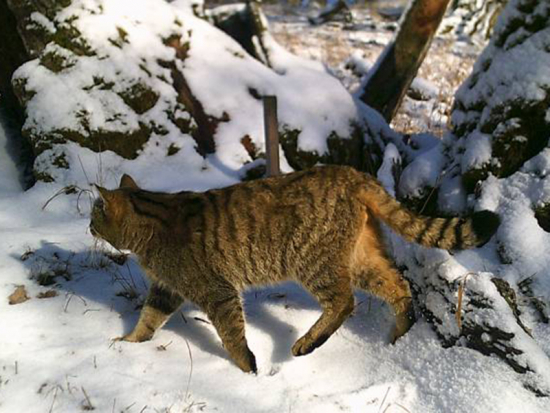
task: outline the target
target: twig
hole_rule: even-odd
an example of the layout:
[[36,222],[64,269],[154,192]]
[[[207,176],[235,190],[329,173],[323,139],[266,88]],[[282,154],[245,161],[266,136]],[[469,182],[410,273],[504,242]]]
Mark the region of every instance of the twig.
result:
[[137,403],[135,402],[132,403],[124,408],[123,412],[126,412],[127,411]]
[[166,344],[157,346],[157,350],[160,351],[166,351],[170,344],[171,346],[172,342],[173,341],[171,341]]
[[[383,406],[389,393],[391,389],[391,385],[387,390],[383,399],[379,408],[378,413],[380,413]],[[385,413],[385,410],[384,411]]]
[[55,402],[57,397],[58,387],[55,387],[54,394],[53,398],[52,403],[48,412],[48,413],[52,413]]
[[90,179],[88,177],[82,162],[80,155],[77,156],[81,167],[85,177],[88,184],[89,185],[91,185]]
[[187,339],[185,337],[185,342],[188,350],[190,362],[190,370],[188,378],[186,391],[185,396],[185,400],[187,400],[189,396],[189,392],[190,386],[193,370],[193,359],[191,350]]
[[95,410],[95,408],[92,404],[88,395],[83,386],[81,386],[81,389],[85,397],[85,400],[87,404],[83,406],[84,410]]
[[76,192],[79,188],[75,185],[69,185],[62,188],[56,192],[53,196],[48,199],[41,209],[44,211],[48,204],[58,196],[62,194],[67,194]]
[[180,315],[185,324],[187,324],[187,320],[184,315],[182,311],[180,311]]
[[86,300],[82,297],[73,292],[68,292],[67,295],[69,295],[69,298],[68,298],[63,311],[66,312],[67,312],[68,306],[73,296],[75,296],[81,300],[86,307],[87,305],[87,304]]
[[395,406],[396,406],[402,409],[406,412],[411,413],[410,410],[409,410],[400,404],[398,403],[390,403],[384,410],[382,413],[386,413],[386,412],[390,407]]
[[475,274],[474,272],[470,272],[465,275],[462,278],[459,285],[458,292],[458,298],[456,314],[455,315],[459,331],[460,333],[462,329],[462,304],[465,286],[468,277]]
[[87,193],[90,203],[90,211],[93,207],[93,203],[92,200],[94,199],[92,191],[87,189],[80,189],[78,193],[77,200],[77,209],[78,213],[82,215],[82,212],[80,206],[80,199],[83,193]]

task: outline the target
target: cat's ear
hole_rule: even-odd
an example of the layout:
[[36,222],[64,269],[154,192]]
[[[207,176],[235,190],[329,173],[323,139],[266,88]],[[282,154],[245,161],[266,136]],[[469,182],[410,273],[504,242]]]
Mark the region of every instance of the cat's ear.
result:
[[119,186],[119,188],[139,189],[138,185],[136,183],[132,177],[127,174],[124,174],[121,178]]
[[111,191],[98,185],[94,185],[98,192],[101,198],[104,202],[106,204],[108,204],[113,198],[113,191]]

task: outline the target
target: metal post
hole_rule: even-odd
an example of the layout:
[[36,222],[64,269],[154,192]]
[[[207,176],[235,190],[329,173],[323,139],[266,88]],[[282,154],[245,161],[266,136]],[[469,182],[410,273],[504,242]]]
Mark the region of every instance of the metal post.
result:
[[267,176],[275,176],[280,174],[279,157],[279,139],[278,130],[277,107],[277,100],[275,96],[263,96],[264,118],[264,122],[266,145],[267,169],[266,167]]

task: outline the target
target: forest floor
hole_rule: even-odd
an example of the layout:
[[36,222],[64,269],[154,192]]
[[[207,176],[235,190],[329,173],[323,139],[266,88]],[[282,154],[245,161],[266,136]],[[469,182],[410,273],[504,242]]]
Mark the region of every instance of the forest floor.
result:
[[[285,8],[278,5],[268,5],[263,8],[269,19],[270,30],[276,40],[288,50],[302,57],[323,62],[332,73],[353,93],[360,85],[360,78],[375,62],[398,28],[397,21],[383,16],[378,11],[400,11],[399,1],[392,2],[375,2],[370,7],[352,8],[353,18],[352,22],[345,22],[341,15],[333,21],[318,25],[311,25],[308,18],[317,16],[321,11],[312,9],[302,10],[295,8]],[[429,89],[429,99],[421,100],[411,98],[409,93],[392,122],[392,128],[403,133],[419,133],[428,132],[440,137],[448,128],[449,117],[455,92],[472,70],[473,65],[482,48],[479,44],[465,41],[458,42],[451,36],[438,35],[434,40],[424,61],[421,66],[417,77],[420,81],[418,87],[422,89]]]

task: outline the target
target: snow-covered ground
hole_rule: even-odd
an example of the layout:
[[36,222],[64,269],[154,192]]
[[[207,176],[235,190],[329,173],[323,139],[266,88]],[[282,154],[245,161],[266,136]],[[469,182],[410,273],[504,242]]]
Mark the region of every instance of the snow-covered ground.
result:
[[[388,307],[379,300],[363,295],[358,296],[355,314],[323,347],[306,357],[292,358],[290,349],[294,341],[307,330],[320,314],[317,304],[298,286],[291,284],[252,291],[246,294],[247,339],[258,360],[258,376],[242,373],[229,359],[205,314],[187,303],[150,342],[139,344],[114,342],[110,340],[131,330],[138,317],[138,304],[147,290],[143,275],[132,258],[125,265],[117,265],[97,250],[87,229],[88,217],[77,212],[76,197],[61,196],[52,201],[45,210],[40,209],[58,188],[41,183],[27,192],[3,190],[0,197],[0,412],[71,412],[94,409],[100,412],[317,412],[349,411],[354,412],[546,412],[550,406],[548,399],[539,399],[523,387],[516,374],[500,360],[465,348],[444,349],[427,324],[421,320],[394,346],[387,344],[393,320]],[[8,305],[8,297],[20,284],[25,287],[29,300],[15,305]],[[47,280],[51,274],[58,274],[53,286],[39,286],[36,279]],[[5,170],[13,165],[2,163],[0,185],[7,186]],[[205,177],[213,187],[219,182],[216,176]],[[38,298],[52,289],[58,294],[54,297]],[[86,200],[82,198],[82,209],[86,209]]]
[[[387,343],[393,320],[388,306],[371,296],[359,294],[354,314],[325,345],[307,357],[293,358],[289,349],[321,314],[316,302],[295,284],[286,284],[248,292],[244,297],[249,345],[258,359],[258,375],[244,374],[230,361],[206,315],[191,304],[185,304],[152,341],[138,344],[111,341],[130,331],[136,321],[148,283],[132,256],[125,260],[104,246],[97,246],[89,232],[90,187],[84,185],[73,194],[53,197],[63,185],[39,183],[25,193],[18,184],[17,166],[6,151],[6,130],[0,130],[0,413],[41,412],[61,413],[94,410],[100,412],[321,412],[424,413],[456,412],[541,413],[550,411],[550,401],[524,388],[520,376],[499,359],[462,347],[444,349],[427,323],[420,319],[408,334],[392,346]],[[114,186],[121,170],[134,172],[139,183],[147,188],[169,191],[187,189],[198,190],[235,183],[239,175],[217,166],[215,162],[177,164],[169,160],[155,167],[155,173],[142,167],[147,159],[112,170],[102,170],[101,165],[115,165],[115,155],[97,155],[85,149],[78,150],[83,169],[71,171],[80,183],[101,178],[106,186]],[[472,252],[454,255],[455,265],[483,270],[485,256]],[[7,299],[21,285],[30,299],[10,306]],[[548,354],[548,327],[535,326],[534,334]],[[500,193],[486,196],[487,207],[497,208]],[[433,252],[434,260],[441,259],[441,253]],[[376,35],[389,39],[383,32]]]

